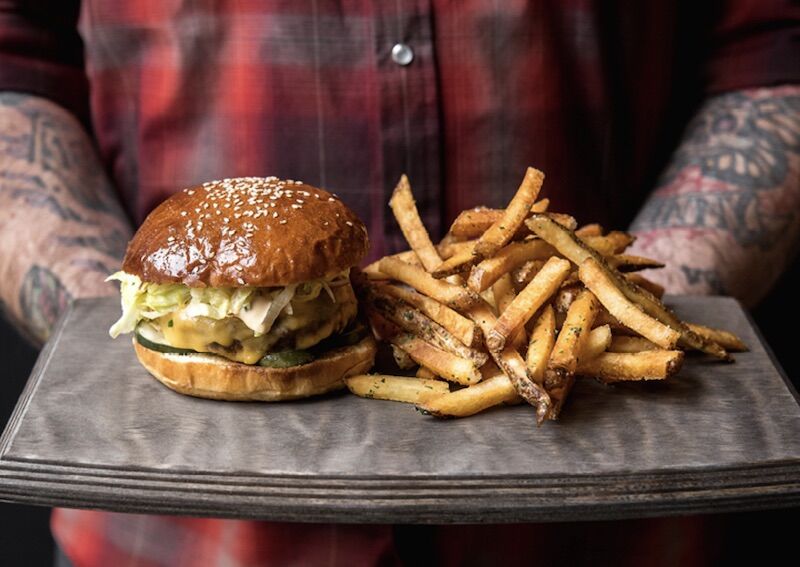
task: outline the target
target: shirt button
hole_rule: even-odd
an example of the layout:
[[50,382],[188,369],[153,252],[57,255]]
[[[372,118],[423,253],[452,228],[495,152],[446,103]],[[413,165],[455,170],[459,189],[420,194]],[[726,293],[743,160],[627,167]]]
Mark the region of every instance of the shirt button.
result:
[[391,53],[392,59],[396,64],[403,66],[409,65],[413,61],[414,55],[413,51],[410,46],[404,43],[398,43],[393,46]]

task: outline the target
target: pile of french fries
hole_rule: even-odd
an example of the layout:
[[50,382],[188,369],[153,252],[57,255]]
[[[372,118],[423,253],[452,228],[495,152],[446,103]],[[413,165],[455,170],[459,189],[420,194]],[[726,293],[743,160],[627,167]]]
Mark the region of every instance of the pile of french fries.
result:
[[415,377],[378,374],[357,375],[346,379],[347,387],[358,396],[412,403],[424,412],[439,417],[465,417],[498,405],[526,402],[535,408],[538,423],[557,418],[577,377],[591,377],[607,384],[624,381],[663,380],[679,372],[686,350],[697,350],[722,360],[732,360],[728,352],[747,350],[741,340],[730,332],[683,322],[660,301],[665,290],[638,272],[663,267],[658,261],[624,253],[635,238],[621,231],[606,232],[597,224],[580,225],[569,215],[550,212],[548,199],[538,200],[545,174],[529,167],[517,192],[504,210],[481,208],[461,212],[442,241],[434,246],[419,216],[408,179],[403,175],[389,203],[411,250],[383,258],[365,268],[363,282],[367,313],[374,335],[392,345],[395,360],[401,369],[417,368]]

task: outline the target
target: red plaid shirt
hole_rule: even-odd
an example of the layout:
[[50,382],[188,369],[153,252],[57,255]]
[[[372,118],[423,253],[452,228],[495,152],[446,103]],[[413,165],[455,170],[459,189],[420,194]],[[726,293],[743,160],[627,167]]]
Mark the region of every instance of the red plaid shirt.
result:
[[[646,197],[692,112],[707,95],[741,88],[800,82],[798,11],[789,0],[732,0],[713,2],[562,0],[429,0],[363,1],[221,0],[213,2],[87,0],[79,1],[0,0],[0,89],[34,93],[59,102],[85,121],[132,217],[138,222],[162,199],[181,187],[215,178],[248,175],[272,175],[303,180],[336,191],[367,223],[376,257],[403,245],[387,207],[389,193],[402,172],[408,172],[425,222],[438,236],[459,210],[480,204],[500,206],[507,202],[529,163],[547,172],[545,192],[557,208],[613,226],[625,226]],[[123,557],[139,558],[137,565],[252,564],[268,556],[278,563],[364,564],[392,556],[389,528],[340,528],[135,517],[72,511],[54,515],[54,533],[79,566],[117,565]]]

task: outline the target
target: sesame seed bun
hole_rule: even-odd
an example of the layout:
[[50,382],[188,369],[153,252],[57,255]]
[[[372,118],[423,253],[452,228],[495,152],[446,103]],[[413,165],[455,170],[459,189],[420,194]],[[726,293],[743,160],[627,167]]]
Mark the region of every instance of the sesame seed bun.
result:
[[150,213],[129,244],[122,266],[124,271],[151,283],[180,283],[194,287],[282,286],[333,275],[358,264],[366,254],[369,245],[365,226],[341,200],[324,190],[297,181],[248,177],[214,181],[186,189],[172,196]]
[[142,365],[157,379],[168,387],[182,394],[211,399],[235,401],[276,401],[302,398],[321,394],[344,387],[343,378],[366,372],[372,367],[376,351],[375,341],[370,335],[354,345],[335,349],[310,363],[288,368],[271,368],[241,364],[214,355],[198,354],[165,354],[142,347],[134,337],[133,342],[136,354]]

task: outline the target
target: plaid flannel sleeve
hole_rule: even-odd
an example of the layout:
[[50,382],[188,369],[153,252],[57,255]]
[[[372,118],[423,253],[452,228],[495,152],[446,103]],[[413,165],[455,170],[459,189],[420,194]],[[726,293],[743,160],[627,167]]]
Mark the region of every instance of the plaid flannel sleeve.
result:
[[725,0],[712,35],[709,55],[706,67],[706,92],[714,94],[751,87],[763,87],[800,82],[800,7],[795,0]]
[[83,66],[83,46],[77,30],[77,22],[80,4],[78,0],[61,0],[55,3],[44,0],[0,0],[0,91],[17,91],[48,98],[69,110],[86,124],[88,115],[88,85]]

